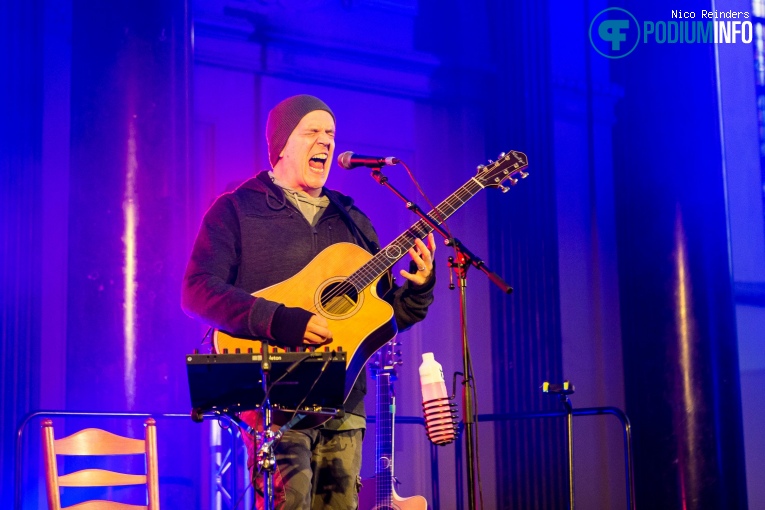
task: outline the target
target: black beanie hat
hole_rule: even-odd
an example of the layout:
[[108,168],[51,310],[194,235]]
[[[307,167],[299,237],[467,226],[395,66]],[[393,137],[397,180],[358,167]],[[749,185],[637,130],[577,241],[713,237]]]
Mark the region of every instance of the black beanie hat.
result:
[[334,112],[320,99],[310,95],[297,95],[288,98],[277,104],[269,113],[266,128],[266,135],[268,146],[269,160],[272,167],[276,165],[280,153],[285,146],[289,137],[304,116],[313,111],[320,110],[327,111],[335,121]]

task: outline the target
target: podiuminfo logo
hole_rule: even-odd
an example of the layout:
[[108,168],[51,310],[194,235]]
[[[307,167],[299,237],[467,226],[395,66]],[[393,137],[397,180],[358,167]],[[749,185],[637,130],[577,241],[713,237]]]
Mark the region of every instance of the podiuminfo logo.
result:
[[690,44],[703,43],[712,44],[751,43],[753,32],[750,12],[744,11],[733,11],[701,10],[698,14],[693,11],[671,10],[669,20],[645,20],[640,24],[635,16],[627,10],[617,7],[611,7],[599,12],[592,20],[589,31],[590,42],[595,50],[605,57],[613,59],[623,58],[633,52],[641,42],[645,44]]

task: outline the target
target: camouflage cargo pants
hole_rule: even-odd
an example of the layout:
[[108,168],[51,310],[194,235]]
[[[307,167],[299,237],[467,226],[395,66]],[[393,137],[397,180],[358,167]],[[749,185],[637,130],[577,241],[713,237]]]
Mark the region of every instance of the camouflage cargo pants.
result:
[[[358,506],[358,492],[360,484],[360,477],[363,430],[336,431],[321,429],[287,431],[277,444],[275,453],[277,465],[274,475],[274,494],[275,508],[282,510],[324,509],[343,510],[355,510]],[[256,507],[263,509],[263,476],[254,469],[253,474],[253,484],[256,489]]]

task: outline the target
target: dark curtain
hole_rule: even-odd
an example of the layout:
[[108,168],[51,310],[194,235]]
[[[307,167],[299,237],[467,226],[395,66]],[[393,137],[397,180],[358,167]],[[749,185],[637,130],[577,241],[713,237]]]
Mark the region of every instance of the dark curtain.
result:
[[[190,154],[191,20],[187,0],[149,0],[108,2],[76,0],[72,4],[71,130],[67,304],[66,397],[69,410],[147,412],[151,413],[188,412],[189,400],[184,358],[198,342],[199,327],[180,310],[180,285],[193,230],[191,210]],[[163,506],[199,507],[204,488],[199,481],[205,458],[202,450],[204,427],[187,422],[159,421],[157,431]],[[122,421],[111,427],[135,427]]]
[[[180,282],[193,233],[189,163],[191,44],[191,18],[186,0],[124,2],[34,1],[0,3],[0,159],[0,297],[2,304],[0,351],[0,460],[0,507],[14,506],[14,462],[23,460],[24,505],[33,505],[43,478],[38,475],[38,423],[30,422],[22,451],[15,452],[15,432],[25,414],[38,410],[53,380],[66,386],[55,389],[64,411],[134,411],[156,413],[187,412],[189,404],[184,359],[198,341],[199,328],[181,312],[179,302]],[[50,270],[52,257],[42,251],[46,239],[59,239],[44,228],[45,215],[54,210],[44,203],[44,190],[51,186],[45,173],[43,126],[64,124],[70,126],[69,159],[56,160],[56,166],[67,169],[67,189],[53,191],[67,194],[65,245],[52,247],[66,253],[64,302],[55,302],[65,315],[65,331],[54,346],[42,334],[51,315],[42,309],[43,270]],[[198,483],[201,469],[200,448],[205,428],[189,423],[180,434],[173,423],[160,421],[158,426],[162,499],[195,508],[205,488]],[[56,106],[69,103],[70,108],[43,110],[54,70],[71,65],[71,80],[70,97],[55,97]],[[59,9],[71,13],[71,40],[60,41],[43,30]],[[55,347],[66,359],[48,361],[57,374],[43,373],[43,350]],[[67,62],[46,61],[48,47],[56,42],[67,45],[54,57]],[[112,430],[135,425],[91,421],[83,426],[100,426]],[[69,425],[56,429],[61,435]]]
[[[529,176],[506,194],[489,193],[490,256],[493,266],[515,289],[511,295],[504,295],[492,288],[492,336],[494,384],[494,410],[499,413],[517,413],[558,408],[556,400],[540,391],[543,381],[562,382],[562,373],[557,234],[552,129],[552,108],[548,2],[509,2],[494,0],[487,3],[490,44],[496,71],[489,86],[487,140],[489,154],[494,154],[511,149],[524,151],[529,157]],[[567,503],[567,488],[564,425],[562,420],[518,420],[500,423],[497,429],[497,501],[500,508],[564,508]]]
[[[615,199],[626,405],[634,430],[637,503],[641,508],[678,508],[697,509],[746,508],[746,489],[736,330],[729,251],[724,162],[721,142],[714,44],[662,44],[641,44],[631,55],[611,63],[613,79],[625,89],[624,99],[617,104],[614,134]],[[650,19],[667,8],[662,2],[632,2],[624,6],[639,20]],[[696,12],[710,7],[702,1],[685,7]]]
[[0,321],[0,412],[3,416],[0,425],[0,506],[11,509],[13,504],[15,431],[23,416],[37,404],[39,391],[39,360],[41,305],[40,251],[42,218],[41,209],[42,85],[42,1],[31,0],[22,2],[3,2],[0,6],[0,115],[0,279],[0,299],[2,306]]

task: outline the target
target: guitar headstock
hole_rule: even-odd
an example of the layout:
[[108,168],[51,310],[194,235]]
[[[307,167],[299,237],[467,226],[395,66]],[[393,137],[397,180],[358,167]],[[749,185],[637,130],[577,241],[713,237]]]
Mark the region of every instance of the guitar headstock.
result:
[[395,381],[397,376],[396,371],[396,366],[401,365],[401,351],[397,349],[401,342],[397,342],[393,339],[380,348],[371,359],[368,366],[374,379],[380,374],[388,374],[391,381]]
[[489,161],[489,165],[479,165],[477,168],[477,174],[474,179],[483,187],[494,187],[498,188],[503,192],[507,192],[510,188],[503,184],[506,180],[512,186],[518,183],[518,178],[525,179],[529,174],[523,171],[528,165],[528,160],[526,154],[518,151],[510,151],[507,153],[501,153],[496,161]]

